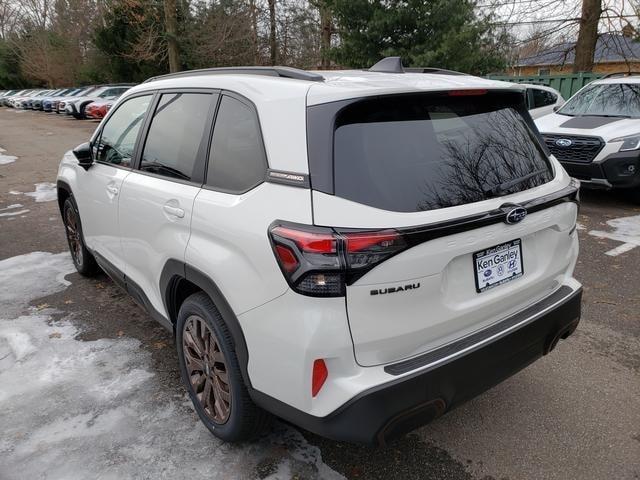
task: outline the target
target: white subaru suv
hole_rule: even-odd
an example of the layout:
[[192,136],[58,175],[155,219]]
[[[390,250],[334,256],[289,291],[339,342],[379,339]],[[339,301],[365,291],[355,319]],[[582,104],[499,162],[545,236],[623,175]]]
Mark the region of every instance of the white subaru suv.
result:
[[624,189],[630,197],[640,202],[640,78],[636,76],[621,77],[615,74],[610,77],[594,81],[581,89],[563,106],[553,113],[534,120],[549,150],[561,163],[572,177],[579,179],[586,187],[610,189]]
[[262,432],[272,414],[331,439],[380,444],[426,423],[547,354],[574,331],[580,319],[581,286],[572,276],[578,253],[576,226],[578,187],[545,148],[526,109],[522,87],[433,69],[420,73],[404,72],[398,59],[388,58],[367,71],[310,72],[283,67],[244,67],[184,72],[155,78],[125,92],[88,142],[63,156],[57,180],[58,199],[73,259],[80,273],[90,275],[99,266],[175,336],[182,377],[199,416],[213,434],[227,441],[243,440]]

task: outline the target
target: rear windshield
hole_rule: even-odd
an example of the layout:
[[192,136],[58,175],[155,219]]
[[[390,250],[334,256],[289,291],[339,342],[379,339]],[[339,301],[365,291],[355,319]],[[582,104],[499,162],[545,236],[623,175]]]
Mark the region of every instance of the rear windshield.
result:
[[378,97],[353,103],[340,111],[334,123],[334,192],[337,196],[381,209],[403,212],[424,211],[470,203],[521,191],[546,183],[552,179],[553,171],[544,152],[530,126],[521,114],[524,104],[522,94],[487,93],[475,95],[425,94]]

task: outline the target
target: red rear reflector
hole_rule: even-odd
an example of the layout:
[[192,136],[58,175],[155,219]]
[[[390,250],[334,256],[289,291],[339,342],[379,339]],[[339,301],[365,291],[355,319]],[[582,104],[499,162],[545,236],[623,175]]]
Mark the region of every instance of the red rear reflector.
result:
[[380,231],[382,232],[362,233],[349,233],[345,234],[347,241],[347,250],[349,253],[353,253],[368,249],[370,247],[374,246],[387,247],[392,246],[395,241],[401,238],[399,234],[393,231]]
[[309,253],[336,253],[336,240],[331,234],[314,233],[291,229],[284,227],[277,227],[272,230],[272,233],[294,241],[298,246],[302,250]]
[[297,259],[295,255],[288,247],[281,245],[276,245],[275,248],[282,266],[286,271],[290,273],[296,270],[299,264]]
[[320,390],[324,384],[328,376],[328,370],[325,363],[323,359],[316,359],[313,364],[312,381],[312,397],[316,397]]
[[470,96],[483,95],[488,93],[488,89],[465,89],[461,90],[452,90],[448,92],[449,97],[450,96]]

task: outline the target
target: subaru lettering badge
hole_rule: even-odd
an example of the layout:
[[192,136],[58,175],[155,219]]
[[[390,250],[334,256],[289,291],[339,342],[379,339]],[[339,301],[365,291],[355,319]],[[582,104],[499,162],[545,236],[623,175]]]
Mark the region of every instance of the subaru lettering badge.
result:
[[505,222],[508,224],[514,224],[518,223],[524,219],[527,215],[527,211],[524,207],[520,206],[515,206],[510,210],[508,211],[505,218]]
[[559,138],[561,139],[557,139],[555,142],[556,145],[563,148],[567,148],[571,146],[573,142],[572,141],[572,140],[565,138]]

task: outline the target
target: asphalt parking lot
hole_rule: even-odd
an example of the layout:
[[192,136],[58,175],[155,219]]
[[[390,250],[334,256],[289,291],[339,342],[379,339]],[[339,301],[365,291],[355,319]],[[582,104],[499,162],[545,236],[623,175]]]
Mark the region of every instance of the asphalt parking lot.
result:
[[201,426],[182,387],[171,338],[104,275],[88,280],[73,272],[53,189],[59,159],[65,151],[88,139],[97,123],[62,116],[0,108],[0,402],[0,479],[47,478],[81,479],[168,478],[281,478],[426,479],[640,479],[640,208],[609,192],[584,192],[579,219],[581,253],[576,276],[584,285],[583,319],[576,333],[547,356],[495,388],[382,450],[327,441],[279,422],[258,442],[236,446],[222,444]]

